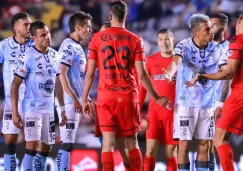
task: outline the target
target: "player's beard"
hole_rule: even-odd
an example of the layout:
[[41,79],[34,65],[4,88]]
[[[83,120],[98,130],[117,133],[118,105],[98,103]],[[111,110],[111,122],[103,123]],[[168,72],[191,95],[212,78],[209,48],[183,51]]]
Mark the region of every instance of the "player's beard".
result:
[[220,39],[221,35],[221,29],[219,30],[218,31],[214,33],[214,37],[213,40],[216,41]]

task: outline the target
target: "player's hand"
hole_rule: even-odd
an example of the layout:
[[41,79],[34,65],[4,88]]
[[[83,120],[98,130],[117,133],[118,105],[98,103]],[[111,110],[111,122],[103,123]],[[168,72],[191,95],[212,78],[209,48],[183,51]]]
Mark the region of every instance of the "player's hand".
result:
[[96,118],[95,117],[97,114],[96,105],[97,105],[94,101],[90,100],[89,99],[90,106],[91,112],[90,110],[91,114],[90,112],[92,118]]
[[169,98],[168,98],[164,96],[163,97],[159,97],[156,101],[159,105],[169,110],[173,109],[172,108],[172,104]]
[[222,112],[222,107],[217,107],[215,111],[214,112],[213,117],[216,124],[217,120],[220,116]]
[[12,117],[14,125],[18,128],[21,129],[23,128],[23,122],[19,114],[17,113],[12,115],[13,119]]
[[166,69],[162,68],[162,71],[165,73],[163,75],[165,79],[168,83],[172,83],[172,78],[168,71]]
[[188,86],[186,87],[191,87],[195,85],[195,84],[199,79],[199,75],[201,74],[196,74],[194,78],[193,78],[189,81],[185,81],[185,84]]
[[61,113],[62,120],[59,125],[62,126],[66,125],[67,121],[67,118],[66,113],[67,112],[63,111]]
[[84,116],[88,119],[91,119],[91,107],[89,101],[83,101],[82,104],[82,108]]
[[75,110],[76,113],[82,113],[82,106],[78,98],[74,98],[73,101],[73,103]]

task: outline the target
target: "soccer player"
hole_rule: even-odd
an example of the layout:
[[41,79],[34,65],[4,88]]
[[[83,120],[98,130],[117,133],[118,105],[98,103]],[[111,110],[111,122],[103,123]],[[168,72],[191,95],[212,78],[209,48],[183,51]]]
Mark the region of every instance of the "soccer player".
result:
[[[227,53],[229,45],[229,41],[228,41],[224,39],[224,35],[227,29],[228,23],[228,18],[225,14],[221,13],[215,13],[210,15],[210,21],[212,25],[213,33],[214,31],[214,36],[213,40],[221,45],[221,46],[225,52],[226,53]],[[217,119],[217,116],[221,114],[222,112],[222,107],[229,93],[230,81],[224,81],[217,81],[218,87],[216,90],[217,93],[216,94],[215,100],[216,100],[214,107],[215,108],[214,115],[214,121],[218,120]],[[215,164],[216,162],[214,152],[214,148],[212,140],[210,142],[210,148],[209,163],[209,167],[210,171],[214,171],[215,169]],[[214,123],[211,124],[215,124],[215,121]]]
[[97,105],[97,110],[100,128],[102,132],[103,139],[102,150],[102,166],[103,170],[114,170],[114,162],[113,153],[115,145],[116,136],[124,137],[129,153],[130,166],[132,171],[142,171],[142,157],[137,140],[137,133],[140,129],[140,123],[138,93],[138,86],[134,74],[134,67],[135,65],[139,77],[152,96],[161,106],[170,107],[170,102],[168,98],[159,96],[152,86],[151,81],[145,69],[144,62],[145,58],[143,44],[141,38],[130,32],[125,29],[125,20],[127,16],[127,6],[125,2],[120,0],[115,0],[110,5],[110,12],[109,16],[111,24],[111,27],[94,35],[89,45],[88,68],[86,75],[82,101],[83,111],[86,116],[89,114],[90,108],[88,100],[88,95],[94,79],[95,71],[98,60],[99,66],[99,79]]
[[58,170],[62,171],[66,170],[70,170],[70,152],[72,149],[73,144],[75,140],[77,130],[79,126],[80,120],[80,114],[82,110],[81,101],[84,83],[85,73],[86,59],[85,54],[81,46],[80,42],[88,38],[90,34],[91,30],[91,23],[92,17],[88,14],[81,11],[75,13],[70,17],[69,22],[70,36],[64,40],[60,47],[59,51],[59,55],[61,59],[61,72],[60,76],[65,93],[64,96],[65,104],[65,108],[61,105],[57,110],[59,115],[59,119],[61,122],[61,110],[65,109],[67,117],[67,124],[60,128],[60,140],[62,143],[61,148],[57,155],[57,162]]
[[[17,66],[18,61],[20,56],[34,43],[30,38],[30,34],[29,30],[31,22],[30,16],[26,13],[16,13],[12,18],[12,24],[15,35],[12,37],[7,38],[0,42],[0,59],[1,67],[3,74],[4,87],[5,97],[5,102],[3,118],[3,125],[2,132],[4,136],[5,147],[4,158],[4,165],[5,171],[16,170],[16,156],[15,152],[17,139],[20,132],[20,129],[16,127],[13,123],[12,118],[12,108],[10,96],[10,87],[14,76],[13,73]],[[23,99],[23,95],[25,90],[25,86],[23,82],[20,87],[19,91],[20,95],[18,102],[18,107],[21,116],[22,114],[22,110],[21,103]]]
[[[23,162],[24,170],[45,170],[46,159],[51,149],[51,144],[55,144],[54,97],[54,90],[61,105],[64,106],[63,92],[62,85],[59,77],[60,69],[60,65],[58,59],[58,53],[54,50],[50,48],[50,33],[46,25],[41,21],[36,21],[30,25],[30,32],[36,45],[32,47],[21,56],[18,62],[18,66],[14,73],[14,77],[11,88],[11,96],[13,119],[14,125],[20,129],[24,128],[26,146],[26,150]],[[25,81],[26,89],[22,105],[23,105],[23,119],[20,117],[18,108],[19,88],[24,79]],[[66,116],[65,111],[62,111],[62,119],[61,126],[66,123]]]
[[228,54],[228,58],[227,69],[213,74],[197,74],[191,81],[187,82],[187,86],[193,86],[197,84],[196,82],[202,80],[206,81],[207,80],[229,80],[233,78],[233,81],[231,85],[231,92],[229,98],[225,102],[223,107],[222,114],[218,119],[218,121],[216,125],[216,129],[215,134],[213,139],[215,147],[216,147],[220,161],[223,171],[234,171],[233,157],[233,153],[229,143],[229,138],[232,133],[238,135],[242,135],[243,131],[243,119],[242,115],[243,109],[243,99],[241,94],[243,91],[243,78],[242,80],[243,72],[243,65],[242,61],[243,53],[243,14],[241,13],[239,17],[238,21],[236,25],[236,37],[231,38],[229,46]]
[[[129,171],[130,169],[129,157],[128,150],[126,145],[125,140],[123,137],[118,137],[117,140],[118,148],[120,153],[123,160],[124,168],[125,166],[126,171]],[[95,135],[97,138],[98,136],[101,143],[102,144],[103,139],[102,134],[100,130],[98,119],[98,117],[96,114],[95,129]],[[111,23],[109,22],[104,22],[101,27],[100,31],[104,31],[106,29],[111,27]]]
[[190,170],[190,166],[188,154],[189,150],[189,143],[194,137],[197,142],[197,149],[196,166],[197,170],[209,170],[209,140],[212,140],[214,129],[214,124],[211,124],[213,119],[211,110],[213,106],[217,82],[215,81],[200,81],[195,87],[187,88],[184,82],[194,77],[198,73],[213,73],[219,69],[225,69],[227,60],[225,53],[219,44],[212,41],[213,37],[213,32],[209,17],[203,14],[193,14],[189,20],[189,26],[192,32],[193,36],[192,38],[184,39],[178,44],[174,50],[174,57],[167,70],[164,70],[164,76],[170,82],[177,70],[176,87],[176,96],[174,114],[174,125],[175,131],[173,137],[175,138],[179,138],[178,163],[178,170]]
[[[155,168],[156,160],[156,156],[158,152],[159,146],[160,143],[165,145],[165,150],[167,161],[167,171],[177,171],[176,150],[176,146],[179,142],[173,140],[173,114],[174,110],[168,110],[163,108],[156,103],[154,99],[151,99],[149,104],[148,113],[148,124],[146,134],[146,153],[144,161],[144,171],[153,171]],[[173,33],[170,29],[160,29],[157,34],[157,42],[161,52],[156,53],[148,58],[146,62],[146,68],[149,75],[152,81],[153,85],[160,96],[167,96],[174,103],[175,95],[175,80],[172,81],[172,83],[168,83],[164,78],[161,68],[167,68],[173,57],[172,53],[174,48],[175,40]],[[147,92],[143,85],[141,85],[139,93],[141,107],[144,102]]]

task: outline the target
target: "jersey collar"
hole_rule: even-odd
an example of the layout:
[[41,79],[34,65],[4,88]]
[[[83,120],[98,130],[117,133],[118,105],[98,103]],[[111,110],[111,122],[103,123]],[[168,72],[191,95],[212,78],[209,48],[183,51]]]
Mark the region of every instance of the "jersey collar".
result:
[[202,49],[207,49],[209,42],[207,42],[207,44],[205,48],[200,48],[195,42],[193,38],[191,38],[191,39],[193,43],[197,48],[201,50]]
[[46,53],[44,53],[40,51],[34,46],[32,47],[39,53],[44,54],[42,55],[48,54],[49,50],[49,47],[48,50]]

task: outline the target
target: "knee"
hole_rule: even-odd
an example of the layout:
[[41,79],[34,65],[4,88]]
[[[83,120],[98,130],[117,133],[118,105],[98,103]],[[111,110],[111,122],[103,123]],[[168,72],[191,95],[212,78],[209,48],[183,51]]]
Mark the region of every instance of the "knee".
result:
[[225,134],[220,131],[216,129],[216,130],[215,134],[213,138],[213,142],[216,148],[221,144],[224,142],[225,138]]
[[39,145],[37,141],[28,141],[30,142],[26,142],[26,149],[33,150],[35,150],[36,151]]
[[198,153],[208,153],[209,149],[209,141],[205,140],[206,141],[200,141],[198,144]]
[[146,149],[146,155],[149,157],[155,157],[157,154],[157,150],[155,146],[150,146],[148,145]]
[[125,138],[126,142],[126,143],[128,150],[139,149],[138,141],[137,140],[137,136],[135,135],[131,135],[133,136],[128,136]]
[[182,151],[189,151],[189,141],[184,140],[180,140],[179,145],[179,150]]
[[39,150],[37,151],[49,153],[51,151],[52,147],[53,146],[49,145],[42,143],[40,146]]

